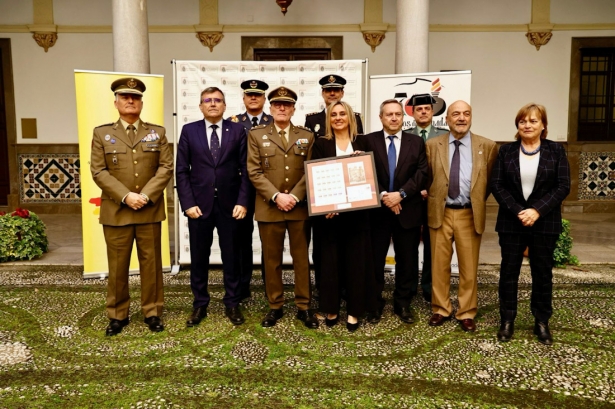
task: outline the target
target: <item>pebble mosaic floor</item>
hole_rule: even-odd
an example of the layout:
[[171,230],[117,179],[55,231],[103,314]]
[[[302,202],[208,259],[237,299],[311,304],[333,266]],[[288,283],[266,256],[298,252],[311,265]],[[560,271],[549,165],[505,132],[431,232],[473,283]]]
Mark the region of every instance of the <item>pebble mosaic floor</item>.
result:
[[[466,335],[454,320],[434,329],[426,324],[431,310],[420,296],[412,303],[416,324],[405,325],[394,315],[389,302],[379,325],[363,324],[356,333],[349,333],[343,324],[310,331],[294,318],[291,286],[285,295],[290,302],[283,317],[274,328],[264,329],[259,324],[267,309],[260,278],[254,275],[253,297],[242,306],[247,323],[236,328],[224,317],[222,278],[220,270],[210,276],[212,299],[208,317],[196,328],[185,328],[185,321],[192,309],[188,270],[175,276],[165,275],[165,332],[153,334],[145,327],[139,306],[139,278],[131,277],[131,323],[116,337],[103,336],[108,321],[104,311],[105,280],[82,280],[80,270],[73,268],[36,266],[3,268],[0,264],[0,408],[106,407],[145,408],[342,408],[604,408],[615,407],[615,265],[596,265],[555,271],[554,315],[550,323],[555,342],[552,347],[542,346],[532,334],[533,320],[529,311],[529,270],[523,268],[520,290],[520,307],[513,341],[501,344],[494,338],[499,322],[497,296],[498,270],[492,266],[482,266],[479,275],[479,299],[478,332]],[[386,298],[392,298],[392,277],[387,277]],[[292,271],[285,271],[285,282],[292,283]]]

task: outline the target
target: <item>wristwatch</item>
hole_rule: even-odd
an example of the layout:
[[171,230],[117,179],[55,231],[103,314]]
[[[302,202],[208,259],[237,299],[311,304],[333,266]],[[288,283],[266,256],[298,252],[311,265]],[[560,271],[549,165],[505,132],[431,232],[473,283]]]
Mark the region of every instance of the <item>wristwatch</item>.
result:
[[406,192],[402,189],[401,190],[400,188],[399,193],[402,199],[405,199],[407,196]]

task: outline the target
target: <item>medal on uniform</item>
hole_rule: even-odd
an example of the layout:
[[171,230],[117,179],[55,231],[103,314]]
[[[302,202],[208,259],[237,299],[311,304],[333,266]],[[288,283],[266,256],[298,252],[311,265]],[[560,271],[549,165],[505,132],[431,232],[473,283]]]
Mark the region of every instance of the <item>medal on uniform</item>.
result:
[[269,147],[270,145],[270,143],[269,142],[265,142],[261,145],[264,147]]
[[268,139],[267,135],[263,135],[262,138],[264,140]]
[[104,139],[107,141],[109,141],[111,138],[109,134],[108,134],[106,135],[105,135]]
[[111,139],[110,143],[111,142],[113,144],[117,143],[116,142],[116,140],[115,139]]

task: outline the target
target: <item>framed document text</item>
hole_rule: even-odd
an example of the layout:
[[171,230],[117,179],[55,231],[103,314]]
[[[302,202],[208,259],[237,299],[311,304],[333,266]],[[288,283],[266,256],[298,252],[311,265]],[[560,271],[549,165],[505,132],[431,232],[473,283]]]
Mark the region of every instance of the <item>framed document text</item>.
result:
[[380,201],[378,197],[376,172],[372,151],[361,154],[326,158],[304,162],[305,170],[306,184],[308,199],[308,208],[310,216],[380,207]]

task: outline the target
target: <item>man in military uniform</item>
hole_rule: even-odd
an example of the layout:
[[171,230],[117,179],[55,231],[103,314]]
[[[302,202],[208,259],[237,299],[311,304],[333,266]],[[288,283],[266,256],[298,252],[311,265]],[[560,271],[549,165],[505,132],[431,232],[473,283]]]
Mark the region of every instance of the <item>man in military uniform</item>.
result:
[[[254,268],[253,259],[254,204],[256,195],[254,187],[250,184],[249,187],[249,195],[248,210],[244,219],[239,220],[239,229],[238,234],[240,258],[241,278],[240,286],[241,290],[241,300],[251,297],[250,284]],[[242,124],[246,130],[246,135],[250,129],[260,125],[272,124],[272,117],[263,111],[265,100],[265,92],[269,87],[268,83],[258,80],[247,80],[241,83],[241,87],[243,90],[243,102],[246,108],[246,112],[229,117],[228,120]],[[261,275],[265,283],[264,266],[261,266]]]
[[[436,102],[430,94],[416,94],[411,97],[410,102],[413,108],[413,116],[416,122],[416,126],[408,130],[412,133],[421,136],[424,142],[432,138],[449,132],[448,129],[435,127],[432,123],[433,117],[433,104]],[[420,283],[422,290],[423,297],[427,302],[431,303],[431,287],[432,283],[431,274],[431,249],[429,228],[427,224],[427,199],[428,195],[427,190],[422,190],[421,194],[423,198],[423,209],[424,219],[422,227],[421,237],[423,242],[423,264]]]
[[295,111],[296,92],[284,87],[280,87],[273,90],[268,94],[274,123],[253,128],[248,134],[248,174],[256,190],[255,214],[263,244],[265,267],[266,290],[270,309],[260,324],[264,327],[272,327],[283,315],[284,298],[282,276],[282,267],[285,233],[288,232],[295,277],[295,301],[298,311],[296,317],[309,328],[318,328],[318,322],[308,310],[310,301],[310,284],[307,236],[309,232],[308,212],[306,200],[306,187],[304,169],[304,162],[310,158],[314,137],[310,130],[292,125],[291,118]]
[[[328,75],[318,80],[322,88],[322,95],[325,105],[324,109],[319,112],[310,113],[306,115],[305,127],[314,132],[316,138],[326,135],[327,132],[325,128],[326,118],[326,107],[332,103],[339,101],[344,97],[344,87],[348,81],[339,75]],[[358,112],[355,112],[358,133],[363,135],[363,128],[361,116]]]
[[141,304],[145,322],[151,331],[162,332],[164,328],[160,318],[163,306],[162,258],[161,253],[161,223],[166,217],[165,211],[164,190],[172,177],[173,169],[173,159],[163,127],[144,122],[139,118],[143,107],[142,95],[146,88],[143,82],[134,78],[122,78],[112,82],[111,89],[115,95],[115,104],[120,116],[119,121],[94,128],[91,158],[91,171],[94,181],[102,190],[101,197],[100,222],[103,228],[107,250],[109,273],[106,308],[110,321],[105,334],[111,336],[118,334],[129,322],[129,307],[130,301],[128,281],[130,259],[134,240],[137,244],[141,281]]

